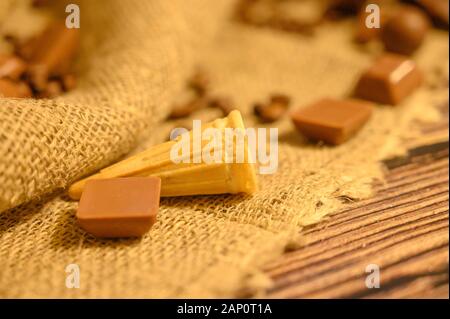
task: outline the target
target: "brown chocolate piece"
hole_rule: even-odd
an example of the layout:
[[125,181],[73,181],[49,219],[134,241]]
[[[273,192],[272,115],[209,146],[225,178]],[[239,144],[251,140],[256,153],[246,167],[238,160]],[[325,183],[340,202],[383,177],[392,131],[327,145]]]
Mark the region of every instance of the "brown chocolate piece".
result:
[[420,47],[424,40],[430,25],[428,17],[418,8],[411,6],[404,6],[390,17],[383,26],[381,33],[381,39],[387,51],[401,54],[410,55]]
[[28,98],[32,96],[32,92],[28,85],[26,83],[22,82],[18,82],[8,79],[5,78],[1,79],[0,77],[0,97],[24,98]]
[[146,233],[155,222],[159,206],[161,183],[160,177],[127,177],[125,178],[99,179],[94,179],[87,181],[81,197],[77,213],[77,219],[80,226],[88,232],[98,237],[135,237],[140,236]]
[[360,100],[353,99],[345,100],[323,99],[315,103],[296,112],[291,115],[292,120],[297,129],[304,135],[310,139],[316,141],[323,141],[329,144],[336,145],[343,143],[354,135],[367,121],[370,117],[373,107],[372,103]]
[[259,117],[262,122],[270,123],[278,120],[284,115],[288,108],[290,103],[290,99],[288,96],[279,94],[272,95],[268,104],[264,104],[258,103],[254,105],[254,111],[255,115]]
[[409,95],[423,83],[423,75],[417,67],[415,62],[403,56],[394,54],[385,54],[376,60],[372,66],[362,74],[356,86],[355,92],[355,96],[364,99],[379,103],[395,105],[399,103]]
[[14,80],[18,80],[22,75],[25,71],[27,67],[26,63],[20,58],[16,56],[12,55],[8,55],[0,54],[0,78],[6,77]]

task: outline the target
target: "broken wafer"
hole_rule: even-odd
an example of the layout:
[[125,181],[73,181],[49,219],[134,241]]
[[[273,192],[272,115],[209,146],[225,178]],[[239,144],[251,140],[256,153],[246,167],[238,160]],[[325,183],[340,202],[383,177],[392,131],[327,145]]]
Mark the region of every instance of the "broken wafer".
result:
[[[195,132],[191,131],[178,137],[174,140],[154,146],[136,155],[103,169],[98,173],[77,182],[70,186],[68,193],[71,198],[79,199],[83,191],[84,186],[87,180],[119,177],[140,176],[155,176],[161,178],[161,196],[178,196],[208,194],[241,193],[254,193],[257,189],[257,181],[255,169],[246,137],[243,141],[243,153],[244,157],[242,162],[235,161],[238,137],[232,139],[232,148],[225,148],[226,143],[222,143],[222,161],[210,163],[204,161],[196,162],[194,159],[202,155],[191,147],[187,156],[178,163],[174,162],[171,153],[177,144],[188,137],[192,147]],[[226,128],[231,128],[243,133],[245,129],[240,112],[235,110],[226,117],[208,123],[201,126],[202,133],[208,128],[216,128],[223,138],[226,133]],[[208,142],[202,139],[200,153]],[[231,162],[229,157],[234,158]]]

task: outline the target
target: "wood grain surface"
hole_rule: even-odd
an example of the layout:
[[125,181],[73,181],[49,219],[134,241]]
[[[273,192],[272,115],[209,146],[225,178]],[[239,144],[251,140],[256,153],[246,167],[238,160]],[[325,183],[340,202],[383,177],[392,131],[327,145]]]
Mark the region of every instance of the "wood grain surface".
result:
[[[449,298],[449,181],[448,177],[449,159],[448,140],[412,148],[408,156],[389,160],[384,162],[387,169],[385,184],[376,186],[378,195],[370,199],[351,204],[343,211],[332,214],[328,219],[319,224],[304,230],[305,245],[298,250],[285,254],[282,258],[266,267],[266,272],[271,276],[275,283],[269,292],[269,297],[276,298]],[[367,289],[365,282],[367,277],[366,268],[369,264],[377,264],[380,270],[380,288]],[[423,129],[424,137],[432,135],[448,136],[448,121],[430,126],[424,125]],[[416,141],[410,141],[412,145],[421,144]],[[444,112],[448,114],[448,104]]]

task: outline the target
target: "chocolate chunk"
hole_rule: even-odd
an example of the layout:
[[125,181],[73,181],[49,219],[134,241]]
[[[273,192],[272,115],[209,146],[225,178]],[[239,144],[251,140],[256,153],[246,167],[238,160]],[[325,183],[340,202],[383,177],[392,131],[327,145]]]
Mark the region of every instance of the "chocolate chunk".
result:
[[422,84],[423,80],[422,74],[418,69],[415,62],[403,56],[394,54],[385,54],[379,57],[371,67],[363,73],[358,82],[355,91],[355,96],[364,99],[383,104],[390,104],[394,105],[399,103],[409,95]]
[[355,99],[343,100],[336,100],[327,98],[319,101],[292,114],[291,117],[294,124],[301,133],[310,139],[316,141],[323,141],[329,144],[336,145],[343,143],[354,135],[367,121],[370,117],[373,107],[372,103]]
[[88,180],[82,193],[77,213],[77,219],[81,227],[95,236],[100,237],[133,237],[140,236],[147,232],[155,222],[159,206],[161,182],[160,178],[154,177],[128,177],[126,178],[98,179]]
[[28,85],[26,83],[22,82],[18,82],[8,79],[5,78],[1,79],[0,77],[0,97],[24,98],[28,98],[32,96],[32,92]]
[[424,40],[430,25],[428,17],[418,8],[411,6],[404,6],[390,17],[386,23],[385,23],[381,32],[381,39],[387,51],[401,54],[410,55],[420,47]]
[[26,63],[20,58],[16,56],[12,55],[8,55],[0,54],[0,78],[6,77],[14,80],[18,80],[22,75],[25,71],[27,67]]

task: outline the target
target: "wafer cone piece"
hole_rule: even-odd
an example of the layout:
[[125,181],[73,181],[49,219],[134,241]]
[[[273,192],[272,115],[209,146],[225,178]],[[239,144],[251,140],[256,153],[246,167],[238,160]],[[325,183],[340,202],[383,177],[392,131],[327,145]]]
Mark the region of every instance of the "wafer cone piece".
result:
[[[195,129],[178,137],[174,140],[154,146],[138,154],[103,169],[98,173],[77,182],[70,186],[68,193],[72,199],[79,199],[81,195],[86,181],[90,179],[96,179],[135,176],[156,176],[161,178],[161,196],[179,196],[209,194],[240,193],[253,194],[257,189],[257,179],[252,154],[249,150],[248,141],[240,112],[235,110],[226,117],[201,125],[200,131]],[[205,154],[205,148],[211,140],[200,138],[201,142],[196,149],[194,139],[198,142],[198,132],[202,133],[209,128],[214,128],[221,137],[221,160],[212,162],[203,160],[202,154]],[[178,162],[173,161],[173,148],[189,140],[189,153],[179,158]],[[240,133],[231,138],[231,143],[225,143],[225,136],[230,133],[229,127],[231,131]]]

